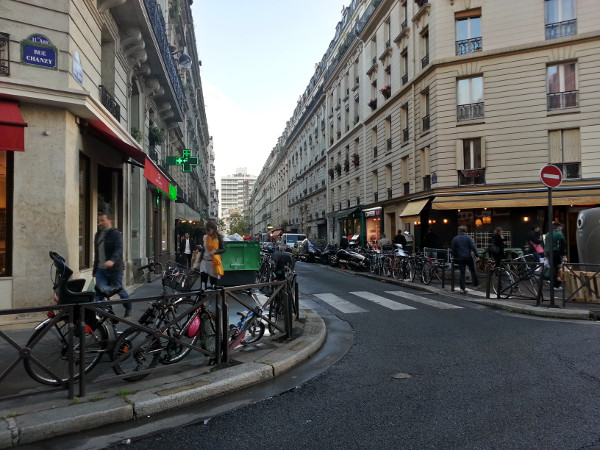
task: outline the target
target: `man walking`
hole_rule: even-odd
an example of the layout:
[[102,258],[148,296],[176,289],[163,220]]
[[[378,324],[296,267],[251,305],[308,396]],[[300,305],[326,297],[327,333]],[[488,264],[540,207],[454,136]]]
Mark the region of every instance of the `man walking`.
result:
[[[112,287],[122,286],[122,279],[124,266],[123,259],[123,244],[121,232],[112,226],[112,219],[110,215],[102,213],[98,217],[98,230],[94,239],[94,244],[95,252],[92,276],[96,278],[96,286],[102,290],[107,291]],[[132,314],[132,307],[131,303],[124,303],[125,313],[124,317],[129,318]],[[128,299],[129,295],[125,289],[121,289],[118,296],[122,299]],[[102,301],[103,299],[97,296],[95,301]]]
[[468,266],[470,271],[474,287],[477,287],[479,283],[478,278],[473,259],[473,254],[478,255],[477,249],[473,240],[466,234],[467,228],[462,224],[458,229],[459,234],[452,239],[451,246],[452,254],[459,266],[460,276],[460,291],[463,295],[467,292],[465,282],[466,267]]
[[180,255],[184,255],[187,267],[191,267],[192,254],[196,247],[194,240],[190,238],[190,234],[186,232],[183,239],[181,241],[179,251]]

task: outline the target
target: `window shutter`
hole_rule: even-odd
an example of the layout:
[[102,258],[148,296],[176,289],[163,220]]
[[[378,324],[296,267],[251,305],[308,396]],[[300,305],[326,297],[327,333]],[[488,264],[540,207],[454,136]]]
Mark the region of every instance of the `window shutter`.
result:
[[481,159],[481,167],[479,168],[485,168],[486,166],[486,161],[485,142],[485,137],[481,137],[480,141]]
[[464,170],[464,161],[463,144],[463,140],[459,139],[457,140],[456,141],[456,170]]
[[578,129],[563,130],[563,162],[581,162],[580,136],[580,130]]
[[549,139],[548,145],[549,153],[549,163],[562,163],[562,147],[561,130],[557,131],[550,131],[548,135]]

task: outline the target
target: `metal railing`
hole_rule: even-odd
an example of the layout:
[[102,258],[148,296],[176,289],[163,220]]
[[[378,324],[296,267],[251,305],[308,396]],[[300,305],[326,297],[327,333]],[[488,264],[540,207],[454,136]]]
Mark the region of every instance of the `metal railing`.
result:
[[[281,332],[281,338],[293,338],[293,319],[299,320],[299,295],[296,274],[284,281],[228,287],[212,291],[193,291],[168,295],[101,302],[0,310],[0,316],[27,315],[54,312],[47,317],[62,317],[66,324],[65,349],[56,357],[68,362],[68,376],[65,381],[40,392],[51,390],[68,390],[68,399],[73,399],[78,385],[78,397],[86,396],[86,385],[96,381],[105,381],[132,378],[131,373],[124,375],[113,375],[112,370],[121,358],[112,359],[108,364],[96,365],[90,373],[85,373],[85,364],[77,364],[76,361],[84,361],[86,354],[86,316],[121,322],[127,327],[133,327],[147,333],[150,339],[155,339],[159,342],[170,341],[179,346],[186,347],[192,350],[185,360],[191,363],[198,360],[197,356],[206,358],[218,365],[226,365],[229,361],[230,351],[228,347],[229,311],[229,301],[233,300],[248,307],[237,294],[269,286],[273,289],[272,293],[260,307],[265,312],[275,300],[283,301],[283,323],[275,323],[263,315],[261,319],[271,328]],[[105,307],[126,303],[150,302],[179,299],[183,296],[196,299],[190,307],[177,312],[177,318],[159,328],[145,325],[118,317]],[[0,384],[18,367],[28,360],[51,379],[60,380],[51,367],[47,367],[35,355],[35,347],[39,342],[39,338],[30,341],[33,331],[0,329],[0,347],[5,357],[12,358],[11,349],[14,353],[14,358],[0,373]],[[211,309],[215,322],[216,343],[214,353],[203,348],[198,344],[194,345],[187,343],[184,336],[167,335],[164,331],[177,321],[193,312],[201,302],[215,303]],[[99,343],[101,348],[93,351],[112,354],[118,336],[110,336],[113,332],[109,330],[109,339]],[[160,366],[134,372],[136,377],[157,372],[161,370]],[[8,397],[20,396],[18,392]]]

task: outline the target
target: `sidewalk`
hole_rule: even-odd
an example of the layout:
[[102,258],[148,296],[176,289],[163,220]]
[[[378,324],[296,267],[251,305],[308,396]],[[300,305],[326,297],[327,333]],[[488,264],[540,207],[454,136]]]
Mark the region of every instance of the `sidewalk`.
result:
[[[163,366],[140,381],[131,383],[117,380],[98,381],[86,385],[86,397],[68,400],[66,390],[44,393],[33,392],[26,396],[0,401],[0,448],[8,448],[31,443],[61,435],[126,421],[194,404],[263,382],[282,374],[313,355],[322,346],[326,336],[326,327],[321,317],[309,309],[300,309],[301,320],[293,322],[294,329],[293,338],[280,342],[274,337],[265,336],[255,346],[230,353],[230,365],[223,367],[207,366],[207,358],[202,358],[185,363]],[[145,285],[142,289],[144,295],[150,295],[146,291],[150,285]]]

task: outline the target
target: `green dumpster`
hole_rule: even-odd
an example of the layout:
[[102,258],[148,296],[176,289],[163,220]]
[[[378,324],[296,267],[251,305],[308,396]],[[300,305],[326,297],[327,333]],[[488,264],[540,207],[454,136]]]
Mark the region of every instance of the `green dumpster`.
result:
[[224,276],[219,280],[219,284],[225,286],[234,286],[248,284],[254,284],[256,279],[256,272],[260,267],[260,243],[256,241],[225,241],[224,246],[226,251],[221,255],[223,267],[225,272]]

